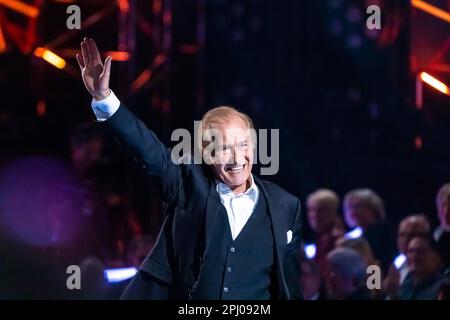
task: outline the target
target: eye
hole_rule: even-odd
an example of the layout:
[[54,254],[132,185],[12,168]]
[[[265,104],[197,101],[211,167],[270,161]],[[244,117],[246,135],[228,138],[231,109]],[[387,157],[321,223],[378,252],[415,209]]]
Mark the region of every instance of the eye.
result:
[[239,146],[241,149],[247,149],[248,147],[248,142],[242,142],[244,143],[240,143]]

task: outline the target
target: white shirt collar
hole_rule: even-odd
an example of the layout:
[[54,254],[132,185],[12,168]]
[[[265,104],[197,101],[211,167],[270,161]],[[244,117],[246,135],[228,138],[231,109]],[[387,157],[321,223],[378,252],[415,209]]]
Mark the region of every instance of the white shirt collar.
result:
[[252,174],[250,174],[251,185],[250,186],[245,192],[238,195],[235,195],[228,185],[219,181],[218,179],[215,179],[216,183],[216,191],[221,195],[232,193],[234,195],[232,196],[251,195],[257,195],[258,193],[258,189]]

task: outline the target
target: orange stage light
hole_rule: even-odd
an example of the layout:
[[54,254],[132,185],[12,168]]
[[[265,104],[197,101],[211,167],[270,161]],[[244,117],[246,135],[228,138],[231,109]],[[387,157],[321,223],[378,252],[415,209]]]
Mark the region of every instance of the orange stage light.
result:
[[4,53],[6,50],[6,44],[4,36],[0,25],[0,53]]
[[424,1],[420,0],[411,0],[411,5],[416,8],[425,12],[446,22],[450,23],[450,13],[447,12]]
[[434,88],[439,91],[447,95],[450,95],[450,91],[448,86],[442,82],[425,72],[421,72],[420,75],[421,80]]
[[130,55],[128,52],[122,51],[108,51],[104,53],[104,55],[109,56],[111,56],[112,60],[117,61],[128,61],[130,57]]
[[128,12],[129,10],[129,5],[128,0],[117,0],[118,6],[121,12]]
[[152,76],[152,71],[148,70],[144,70],[134,81],[131,85],[130,87],[130,91],[134,93],[135,92],[139,90]]
[[153,3],[153,11],[155,15],[157,15],[161,13],[162,9],[162,1],[160,0],[154,0]]
[[34,55],[45,60],[49,63],[60,69],[63,69],[66,65],[66,61],[51,51],[41,47],[39,47],[35,49]]
[[0,4],[10,9],[18,12],[27,16],[31,18],[36,18],[39,14],[39,9],[20,1],[2,0],[0,0]]

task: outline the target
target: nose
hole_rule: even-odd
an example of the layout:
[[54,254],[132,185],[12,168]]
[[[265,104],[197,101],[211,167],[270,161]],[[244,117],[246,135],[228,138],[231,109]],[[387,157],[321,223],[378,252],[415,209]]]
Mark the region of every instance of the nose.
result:
[[231,164],[244,164],[243,159],[245,159],[245,157],[242,152],[238,149],[240,148],[234,147],[231,153],[231,157],[229,159],[228,163]]

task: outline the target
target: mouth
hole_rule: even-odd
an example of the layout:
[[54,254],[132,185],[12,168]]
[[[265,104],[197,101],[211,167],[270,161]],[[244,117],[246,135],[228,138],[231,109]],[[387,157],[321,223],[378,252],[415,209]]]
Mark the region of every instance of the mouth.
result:
[[233,166],[229,166],[225,167],[225,171],[227,172],[234,173],[238,173],[242,172],[245,166],[246,165],[231,165]]

